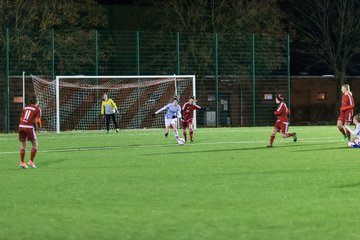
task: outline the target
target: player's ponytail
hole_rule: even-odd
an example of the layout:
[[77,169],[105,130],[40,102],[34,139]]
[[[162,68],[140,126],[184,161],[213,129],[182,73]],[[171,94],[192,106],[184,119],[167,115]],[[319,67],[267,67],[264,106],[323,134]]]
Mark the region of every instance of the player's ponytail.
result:
[[31,97],[29,101],[31,105],[32,104],[36,104],[38,101],[38,99],[35,95]]
[[360,114],[356,114],[354,117],[354,120],[355,118],[357,122],[360,122]]
[[276,98],[279,102],[282,102],[284,100],[284,96],[282,94],[278,94],[277,93]]
[[350,85],[348,84],[343,84],[342,87],[344,87],[349,94],[352,95],[352,92],[350,90]]

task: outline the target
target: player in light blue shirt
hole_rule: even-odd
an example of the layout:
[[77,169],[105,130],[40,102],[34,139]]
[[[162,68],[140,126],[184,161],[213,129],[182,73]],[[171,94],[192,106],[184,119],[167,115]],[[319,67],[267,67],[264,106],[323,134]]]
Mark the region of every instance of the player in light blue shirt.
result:
[[360,119],[360,114],[356,114],[353,119],[353,123],[354,123],[356,127],[355,130],[351,130],[349,126],[347,124],[345,127],[351,134],[356,136],[356,138],[351,141],[348,141],[347,144],[349,147],[354,148],[360,148],[360,123],[359,125]]
[[181,107],[180,107],[178,99],[175,97],[173,100],[173,102],[168,104],[162,108],[156,111],[155,114],[156,115],[165,110],[167,110],[166,114],[165,115],[165,137],[168,137],[170,126],[173,128],[176,141],[178,141],[179,137],[179,135],[177,129],[177,122],[178,118],[181,118]]

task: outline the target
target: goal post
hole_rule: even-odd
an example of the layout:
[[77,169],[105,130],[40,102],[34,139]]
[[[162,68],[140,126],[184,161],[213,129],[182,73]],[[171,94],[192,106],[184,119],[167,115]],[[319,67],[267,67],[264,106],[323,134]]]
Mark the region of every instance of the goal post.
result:
[[[46,129],[58,132],[69,130],[87,130],[104,129],[103,119],[99,118],[100,113],[101,99],[102,93],[107,93],[114,101],[118,106],[119,112],[117,116],[117,121],[121,128],[129,129],[150,128],[158,128],[163,127],[163,114],[153,117],[151,116],[153,112],[170,102],[175,94],[179,97],[181,106],[187,101],[189,96],[195,96],[196,83],[196,79],[195,75],[161,75],[131,76],[87,76],[83,75],[65,76],[58,76],[53,80],[48,80],[32,75],[35,93],[41,99]],[[196,113],[193,120],[196,127]]]

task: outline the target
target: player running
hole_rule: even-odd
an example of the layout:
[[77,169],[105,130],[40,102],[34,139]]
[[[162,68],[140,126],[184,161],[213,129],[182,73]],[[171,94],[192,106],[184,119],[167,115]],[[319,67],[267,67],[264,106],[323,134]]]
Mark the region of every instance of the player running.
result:
[[174,97],[176,98],[173,98],[173,102],[168,104],[162,108],[158,110],[153,114],[156,115],[161,112],[165,110],[167,110],[167,111],[165,115],[165,137],[168,137],[170,126],[173,128],[174,133],[176,141],[178,142],[179,138],[179,136],[177,128],[177,118],[181,118],[181,108],[179,104],[178,98]]
[[36,123],[38,127],[41,127],[41,110],[39,106],[39,102],[35,95],[30,100],[30,104],[23,109],[20,118],[20,122],[18,130],[19,138],[20,143],[21,141],[20,156],[20,165],[23,169],[27,169],[29,167],[25,164],[24,160],[26,148],[26,142],[27,140],[31,142],[32,146],[31,152],[30,159],[28,163],[32,168],[36,168],[35,162],[34,162],[38,147],[38,144],[34,126]]
[[103,94],[103,99],[101,107],[101,114],[103,117],[105,112],[105,117],[107,133],[109,133],[110,118],[111,118],[115,127],[117,133],[118,132],[119,132],[118,126],[115,118],[115,114],[118,110],[118,109],[114,101],[110,98],[109,99],[107,93]]
[[355,126],[355,130],[353,132],[350,128],[349,125],[345,125],[346,130],[350,132],[351,134],[357,136],[352,141],[348,141],[347,144],[350,148],[360,148],[360,114],[354,115],[353,122]]
[[270,138],[270,144],[266,147],[272,147],[277,132],[281,132],[282,137],[284,138],[293,137],[293,141],[296,142],[297,140],[297,135],[294,131],[294,133],[290,133],[288,132],[289,126],[289,120],[288,116],[290,113],[289,109],[288,109],[286,104],[284,103],[284,99],[283,95],[279,94],[277,94],[275,100],[278,105],[277,109],[274,113],[275,116],[277,116],[277,120],[274,126],[273,131]]
[[343,142],[350,141],[351,132],[346,127],[346,131],[344,127],[349,126],[352,120],[354,108],[355,107],[354,103],[353,96],[350,90],[350,86],[347,84],[343,84],[341,90],[343,95],[342,98],[342,104],[340,109],[340,113],[338,117],[337,124],[337,126],[339,130],[343,135]]
[[187,139],[187,129],[189,129],[190,141],[191,142],[193,142],[193,126],[194,110],[199,110],[204,109],[196,104],[196,100],[194,96],[192,96],[188,99],[190,100],[184,104],[181,111],[182,115],[181,121],[181,125],[183,130],[183,135],[186,143]]

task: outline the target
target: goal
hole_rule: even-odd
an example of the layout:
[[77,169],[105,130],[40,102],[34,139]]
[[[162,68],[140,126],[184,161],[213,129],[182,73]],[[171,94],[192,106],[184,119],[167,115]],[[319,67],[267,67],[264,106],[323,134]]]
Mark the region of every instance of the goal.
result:
[[170,102],[174,96],[178,96],[181,105],[187,100],[189,96],[195,96],[195,75],[125,76],[56,76],[56,80],[51,80],[32,75],[33,83],[35,93],[39,99],[43,114],[44,130],[59,132],[73,130],[97,130],[105,128],[104,119],[100,118],[101,99],[103,94],[107,93],[110,98],[118,105],[119,112],[116,116],[117,121],[120,128],[125,129],[158,128],[163,127],[163,114],[160,114],[155,117],[151,116],[155,111]]

